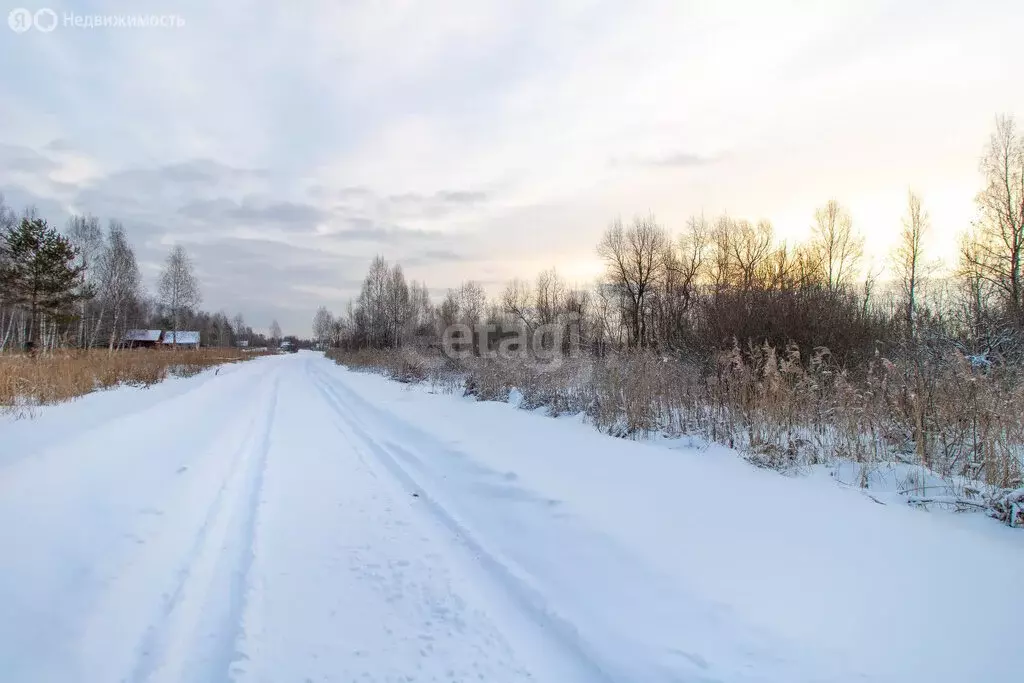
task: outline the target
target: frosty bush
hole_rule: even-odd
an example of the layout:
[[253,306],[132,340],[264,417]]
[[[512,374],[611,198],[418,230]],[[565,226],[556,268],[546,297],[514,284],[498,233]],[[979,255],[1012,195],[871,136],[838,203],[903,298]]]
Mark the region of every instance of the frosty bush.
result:
[[803,354],[793,345],[780,350],[766,344],[743,347],[735,343],[705,364],[649,351],[610,353],[601,358],[585,357],[569,359],[556,367],[524,358],[471,358],[453,363],[442,358],[397,351],[331,352],[336,361],[354,367],[369,368],[406,381],[430,381],[441,372],[462,382],[465,393],[481,400],[506,401],[512,388],[521,393],[520,408],[545,408],[552,414],[584,414],[600,431],[617,436],[634,437],[655,433],[695,435],[740,450],[757,466],[780,469],[845,460],[866,464],[893,462],[920,464],[942,476],[983,482],[1002,491],[1022,485],[1024,391],[1013,368],[978,370],[958,354],[939,355],[920,363],[877,356],[857,369],[841,368],[827,348],[820,347]]

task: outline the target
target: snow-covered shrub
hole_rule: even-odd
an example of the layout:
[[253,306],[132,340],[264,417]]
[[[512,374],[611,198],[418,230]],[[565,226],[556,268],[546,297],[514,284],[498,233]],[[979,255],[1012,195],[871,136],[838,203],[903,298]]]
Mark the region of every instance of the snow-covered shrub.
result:
[[990,504],[992,516],[1013,527],[1024,527],[1024,487],[1003,491],[994,496]]
[[[860,367],[842,367],[825,347],[807,350],[735,343],[709,360],[644,350],[568,357],[555,364],[525,357],[452,360],[438,356],[431,363],[464,383],[465,392],[481,400],[507,401],[513,387],[519,392],[517,406],[526,409],[545,408],[550,414],[583,413],[602,432],[627,438],[655,433],[694,435],[738,449],[758,466],[786,470],[806,465],[844,461],[858,464],[865,487],[877,465],[896,462],[925,468],[933,476],[951,482],[979,482],[987,488],[1013,490],[1021,486],[1024,449],[1024,385],[1009,366],[978,372],[959,354],[938,352],[928,357],[876,357]],[[372,364],[390,373],[401,364],[397,351],[347,354],[343,362],[355,366]],[[951,488],[949,495],[965,501],[962,484]],[[432,383],[440,370],[430,370]]]

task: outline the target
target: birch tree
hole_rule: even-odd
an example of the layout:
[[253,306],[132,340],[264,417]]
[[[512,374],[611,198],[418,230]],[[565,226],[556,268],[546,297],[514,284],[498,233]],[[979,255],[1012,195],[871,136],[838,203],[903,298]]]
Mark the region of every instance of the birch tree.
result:
[[108,352],[113,351],[119,327],[127,317],[129,309],[138,297],[141,283],[141,277],[133,249],[128,242],[123,226],[117,221],[110,222],[105,248],[99,255],[96,265],[99,293],[106,307],[111,310],[112,316],[108,346]]
[[[82,277],[85,284],[95,286],[94,262],[104,247],[104,238],[98,217],[90,215],[76,215],[69,218],[66,229],[66,234],[78,253],[78,263],[82,268]],[[102,307],[92,333],[87,339],[86,334],[88,327],[88,303],[89,297],[83,297],[80,304],[78,334],[78,346],[91,346],[98,331],[104,312]]]
[[233,328],[236,340],[236,344],[241,341],[242,341],[246,334],[246,327],[244,317],[240,312],[233,317]]
[[384,310],[386,317],[387,338],[384,343],[393,347],[398,347],[402,345],[403,337],[407,331],[406,327],[411,314],[410,307],[410,294],[401,265],[396,263],[390,270],[385,289],[385,303]]
[[[13,333],[16,321],[21,314],[14,305],[12,298],[5,288],[0,288],[0,352],[5,349]],[[17,219],[13,210],[6,206],[3,194],[0,192],[0,235],[5,235],[9,229],[16,225]],[[0,248],[0,274],[8,267],[9,259],[5,249]]]
[[176,349],[181,313],[199,304],[201,300],[200,289],[194,273],[193,265],[185,249],[179,245],[175,245],[168,256],[160,276],[158,289],[160,302],[169,310],[174,334],[173,343]]
[[822,270],[823,279],[829,292],[836,293],[851,283],[863,254],[864,240],[855,234],[849,212],[834,199],[829,201],[815,212],[815,222],[812,228],[812,249]]
[[893,268],[903,299],[903,317],[908,337],[912,338],[916,337],[917,304],[922,277],[925,273],[924,252],[925,242],[930,226],[928,214],[923,210],[920,197],[913,192],[908,192],[907,213],[903,220],[903,225],[898,245],[893,255]]
[[1018,330],[1024,327],[1024,137],[1018,133],[1014,120],[1008,117],[1000,117],[981,163],[986,185],[976,198],[979,210],[979,219],[964,241],[961,251],[961,272],[972,274],[995,291],[1006,316]]
[[320,305],[315,314],[313,320],[313,332],[314,336],[320,344],[327,344],[331,335],[331,327],[333,320],[333,316],[326,307]]

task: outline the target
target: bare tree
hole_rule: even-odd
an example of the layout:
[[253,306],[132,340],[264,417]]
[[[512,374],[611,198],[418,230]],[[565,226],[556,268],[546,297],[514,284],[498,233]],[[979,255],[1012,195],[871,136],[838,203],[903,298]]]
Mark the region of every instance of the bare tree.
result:
[[864,279],[861,290],[861,311],[865,316],[869,313],[878,279],[884,270],[884,265],[880,264],[876,265],[873,258],[868,263],[864,273]]
[[383,257],[378,255],[372,261],[368,272],[363,282],[358,301],[360,327],[366,327],[361,331],[368,345],[378,347],[385,344],[388,331],[387,326],[387,292],[391,274],[387,263]]
[[864,239],[855,234],[852,225],[852,220],[847,210],[834,199],[829,201],[815,212],[815,222],[812,228],[812,249],[821,268],[824,281],[829,292],[835,293],[847,286],[856,275],[856,270],[863,255]]
[[270,335],[271,340],[276,343],[281,339],[282,335],[282,330],[277,320],[275,318],[271,324],[269,329]]
[[471,280],[462,284],[458,290],[460,321],[471,326],[479,323],[485,313],[487,306],[486,294],[482,285],[478,282]]
[[313,320],[313,330],[314,338],[322,345],[327,345],[330,339],[333,317],[329,310],[324,306],[320,306],[315,313]]
[[113,351],[120,323],[126,318],[130,307],[138,297],[141,284],[141,277],[133,249],[128,242],[123,226],[118,221],[110,221],[106,244],[96,263],[97,281],[100,295],[105,307],[109,307],[112,313],[108,351]]
[[194,274],[192,263],[185,249],[179,245],[175,245],[168,256],[160,276],[158,289],[160,301],[170,312],[173,330],[173,346],[177,346],[180,318],[183,312],[199,304],[201,300],[199,286]]
[[724,215],[717,218],[709,232],[708,245],[710,256],[708,267],[710,279],[716,292],[731,287],[735,279],[732,255],[733,250],[732,243],[736,230],[735,222],[729,217]]
[[345,333],[345,320],[340,316],[333,318],[330,328],[330,346],[335,347],[339,345]]
[[772,254],[773,230],[771,223],[762,219],[755,227],[747,221],[737,221],[735,235],[730,242],[733,270],[737,280],[734,284],[738,285],[743,292],[747,292],[764,283],[766,267]]
[[928,214],[924,211],[920,197],[911,191],[908,195],[907,211],[905,215],[898,245],[892,256],[893,270],[901,296],[902,320],[905,330],[907,343],[904,351],[911,368],[909,380],[913,382],[913,399],[909,404],[913,422],[915,451],[919,462],[926,468],[929,464],[929,429],[925,419],[926,397],[928,393],[928,379],[922,351],[923,347],[918,341],[918,303],[922,282],[926,268],[924,257],[925,239],[930,227]]
[[[66,233],[69,239],[74,246],[78,255],[78,262],[83,270],[83,280],[92,290],[96,289],[96,275],[93,268],[95,258],[104,247],[104,236],[97,217],[90,215],[73,215],[67,222]],[[88,297],[83,297],[80,303],[78,335],[78,346],[85,346],[87,342],[86,337]],[[104,310],[101,306],[93,333],[87,343],[90,347],[94,341],[100,326]]]
[[527,333],[531,336],[536,323],[536,319],[533,307],[533,292],[529,283],[516,277],[508,283],[501,296],[501,307],[504,313],[511,317],[515,322],[523,325]]
[[424,282],[410,281],[409,290],[410,325],[416,334],[425,333],[432,320],[433,310],[429,290]]
[[403,271],[400,265],[396,263],[390,270],[387,280],[384,294],[385,298],[384,307],[386,335],[385,345],[395,347],[401,346],[407,322],[411,316],[409,288],[405,280]]
[[892,256],[893,270],[902,294],[904,311],[903,316],[908,336],[913,339],[916,335],[917,302],[922,279],[925,274],[924,250],[925,240],[930,228],[930,222],[927,212],[923,210],[920,197],[912,191],[908,193],[907,215],[903,218],[903,226],[897,247]]
[[15,211],[6,205],[4,194],[0,192],[0,230],[5,230],[15,225],[17,221],[17,217]]
[[627,230],[618,219],[607,229],[597,249],[606,266],[608,281],[622,293],[630,332],[629,340],[632,345],[644,346],[649,342],[647,322],[649,299],[662,272],[665,245],[668,240],[666,231],[650,216],[646,218],[637,218]]
[[454,325],[460,321],[461,307],[459,293],[457,290],[449,289],[438,310],[438,323],[442,329]]
[[[20,316],[20,311],[14,306],[9,292],[5,289],[0,289],[0,351],[5,350],[14,331],[16,322]],[[4,197],[0,192],[0,235],[4,234],[17,223],[16,213],[6,205]],[[9,265],[9,259],[5,249],[0,248],[0,272],[4,271]]]
[[246,334],[246,326],[243,314],[239,312],[233,317],[232,325],[235,335],[236,343],[243,341]]
[[231,346],[232,330],[231,324],[225,311],[221,311],[212,315],[210,321],[211,334],[210,337],[214,340],[214,344],[219,347]]
[[541,272],[538,276],[535,291],[535,307],[538,323],[542,325],[550,324],[555,322],[559,314],[563,312],[567,288],[555,269],[553,268]]
[[679,237],[676,244],[666,243],[664,258],[664,269],[661,290],[658,294],[659,326],[658,335],[670,344],[675,344],[680,341],[687,324],[687,319],[697,291],[698,280],[704,273],[707,253],[708,227],[703,215],[699,218],[693,216],[688,220],[686,232]]
[[1000,117],[981,163],[981,169],[985,177],[986,187],[976,198],[980,213],[979,218],[961,248],[961,274],[974,274],[980,280],[990,285],[998,295],[1009,318],[1018,329],[1024,326],[1024,239],[1024,138],[1017,133],[1015,122],[1010,117]]
[[684,297],[688,302],[692,296],[695,287],[704,270],[707,253],[708,236],[709,228],[703,215],[699,217],[691,217],[687,224],[687,232],[679,238],[678,250],[679,256],[674,260],[673,269],[678,285],[684,293]]

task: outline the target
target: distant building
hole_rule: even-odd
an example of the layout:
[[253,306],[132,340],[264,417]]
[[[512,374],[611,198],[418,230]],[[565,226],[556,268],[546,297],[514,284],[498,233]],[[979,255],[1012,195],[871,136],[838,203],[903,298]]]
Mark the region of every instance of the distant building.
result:
[[250,345],[248,340],[239,340],[237,343],[238,347],[242,348],[246,348]]
[[172,331],[167,331],[163,333],[161,342],[164,347],[176,346],[179,348],[199,348],[200,344],[200,333],[197,331],[179,331],[176,333]]
[[130,348],[153,348],[159,345],[163,334],[161,330],[153,330],[133,329],[125,332],[121,340],[123,347]]

